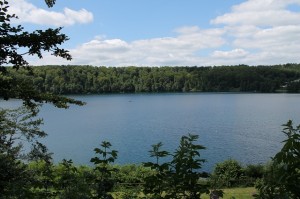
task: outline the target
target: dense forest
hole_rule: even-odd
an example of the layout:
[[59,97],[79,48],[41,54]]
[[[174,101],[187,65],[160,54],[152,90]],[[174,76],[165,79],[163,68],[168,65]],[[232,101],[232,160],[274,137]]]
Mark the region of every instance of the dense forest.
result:
[[[262,66],[248,66],[244,65],[232,66],[206,67],[104,67],[82,66],[43,66],[33,67],[33,72],[30,76],[35,87],[41,92],[49,92],[57,94],[88,94],[111,93],[127,93],[150,92],[251,92],[261,92],[265,93],[276,92],[300,92],[300,64],[284,64],[286,65]],[[17,76],[22,77],[25,73],[29,75],[27,71],[18,71]],[[10,70],[15,74],[17,72]]]

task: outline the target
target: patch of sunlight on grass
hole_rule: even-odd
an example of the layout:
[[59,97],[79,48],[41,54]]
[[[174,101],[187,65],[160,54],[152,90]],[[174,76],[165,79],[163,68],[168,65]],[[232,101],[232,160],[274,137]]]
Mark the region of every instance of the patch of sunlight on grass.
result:
[[[232,199],[233,196],[236,199],[253,199],[253,194],[256,193],[256,189],[253,187],[248,187],[246,188],[240,188],[222,189],[224,192],[224,194],[223,199]],[[206,195],[201,196],[202,199],[209,199],[209,195],[208,195],[204,194]]]

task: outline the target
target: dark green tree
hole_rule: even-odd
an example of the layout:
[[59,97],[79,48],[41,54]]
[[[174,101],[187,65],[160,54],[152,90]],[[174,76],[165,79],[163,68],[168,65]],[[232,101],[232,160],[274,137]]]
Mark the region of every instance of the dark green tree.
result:
[[[42,124],[42,120],[34,118],[35,114],[24,107],[22,107],[15,110],[10,110],[0,109],[0,176],[0,193],[4,194],[7,196],[22,198],[28,191],[28,187],[32,179],[30,173],[27,172],[25,162],[34,159],[41,159],[50,161],[51,157],[46,148],[38,139],[46,136],[45,132],[41,130],[39,126]],[[25,145],[31,150],[26,150],[23,146]]]
[[[6,100],[12,98],[21,99],[27,107],[16,110],[0,110],[0,171],[1,175],[0,182],[0,192],[4,198],[35,198],[29,187],[35,186],[33,176],[27,168],[26,162],[33,159],[46,161],[49,174],[51,169],[51,156],[44,145],[39,142],[39,138],[43,137],[47,134],[40,130],[39,126],[43,121],[39,119],[35,120],[34,118],[38,112],[38,107],[40,103],[51,103],[58,107],[62,107],[67,108],[69,103],[82,105],[82,102],[49,93],[42,93],[35,89],[32,79],[32,69],[25,60],[24,55],[35,56],[43,58],[42,54],[45,50],[53,55],[70,60],[71,58],[67,51],[58,46],[68,40],[68,37],[60,32],[61,28],[42,30],[38,30],[31,32],[25,31],[21,25],[13,26],[10,21],[19,17],[14,14],[9,14],[9,1],[5,0],[0,0],[0,93],[0,97]],[[22,69],[29,75],[26,78],[19,75],[13,75],[8,69],[8,65],[13,67],[14,70],[18,72]],[[40,184],[45,192],[41,192],[42,196],[48,196],[51,191],[48,188],[47,182]],[[46,0],[47,5],[52,6],[56,0]],[[31,146],[29,151],[26,149]],[[22,145],[26,145],[26,148]]]

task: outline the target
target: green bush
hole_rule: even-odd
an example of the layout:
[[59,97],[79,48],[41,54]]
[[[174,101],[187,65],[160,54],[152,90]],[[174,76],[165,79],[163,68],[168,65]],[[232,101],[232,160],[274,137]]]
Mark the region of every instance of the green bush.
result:
[[264,173],[264,165],[260,164],[249,164],[251,165],[247,165],[244,169],[244,173],[246,177],[247,175],[247,177],[255,179],[262,178]]
[[225,162],[217,163],[213,171],[210,179],[211,187],[215,188],[230,187],[238,186],[239,185],[239,181],[242,179],[243,173],[243,169],[239,162],[235,160],[231,159],[227,160],[223,161]]

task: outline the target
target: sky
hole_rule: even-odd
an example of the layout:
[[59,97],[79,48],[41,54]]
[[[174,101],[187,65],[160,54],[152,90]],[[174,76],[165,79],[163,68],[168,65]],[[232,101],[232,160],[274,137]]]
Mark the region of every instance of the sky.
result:
[[71,38],[60,47],[69,50],[73,58],[71,62],[60,58],[53,57],[47,52],[43,54],[43,60],[35,57],[26,57],[31,65],[81,65],[104,66],[213,66],[245,64],[250,65],[269,65],[291,63],[300,63],[300,0],[181,0],[57,0],[53,8],[48,8],[43,0],[9,0],[10,5],[9,12],[16,14],[20,18],[12,22],[16,25],[21,24],[29,31],[40,29],[63,27],[62,32]]

